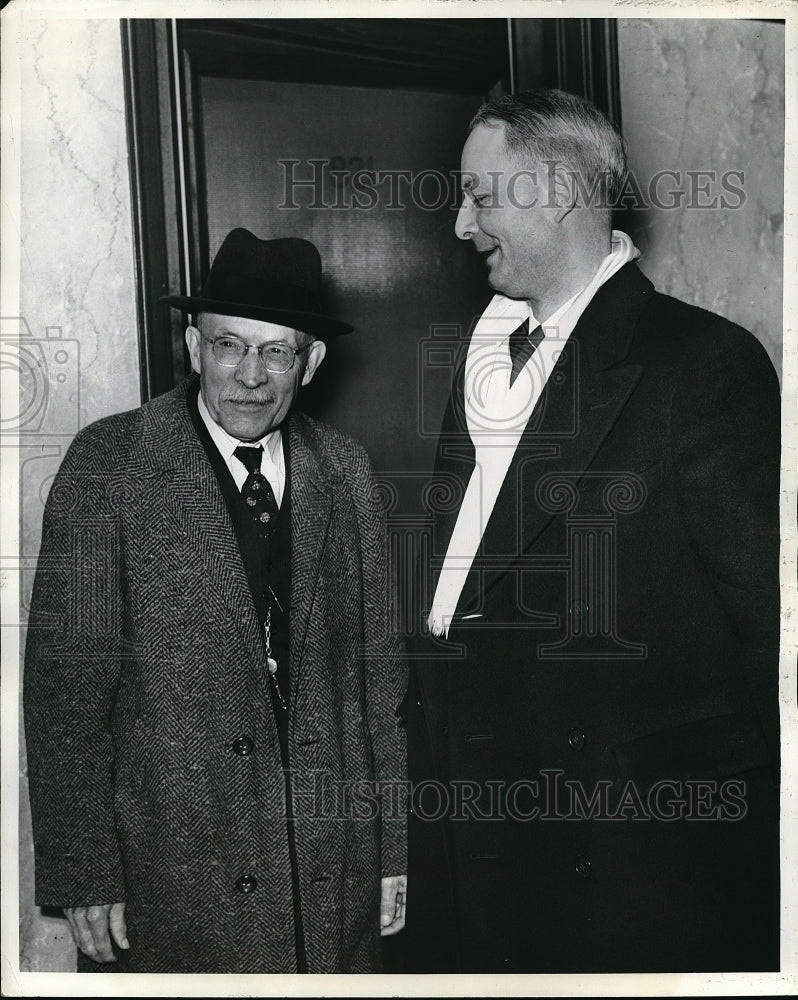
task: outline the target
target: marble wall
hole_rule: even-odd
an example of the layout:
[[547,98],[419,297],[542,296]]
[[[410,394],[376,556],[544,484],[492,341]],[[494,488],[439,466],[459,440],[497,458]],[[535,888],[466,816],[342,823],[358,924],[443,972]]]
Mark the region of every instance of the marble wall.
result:
[[[676,188],[685,190],[681,207],[670,209],[655,205],[626,212],[622,221],[643,253],[641,267],[660,290],[726,316],[752,331],[763,342],[777,370],[781,370],[783,267],[784,64],[785,25],[757,20],[620,19],[618,33],[623,129],[628,142],[631,166],[644,196],[658,171],[677,171],[681,180],[665,175],[658,184],[661,205],[673,202]],[[714,178],[696,173],[700,171],[714,172]]]
[[[55,20],[23,22],[21,88],[21,238],[20,313],[24,320],[14,332],[5,320],[4,336],[19,333],[21,396],[21,542],[24,565],[31,567],[21,580],[24,622],[40,535],[43,500],[65,450],[78,428],[102,416],[140,404],[134,263],[119,20]],[[23,763],[20,780],[21,839],[20,856],[20,970],[25,971],[61,971],[74,969],[74,951],[65,919],[41,915],[33,903],[33,870],[28,807]]]

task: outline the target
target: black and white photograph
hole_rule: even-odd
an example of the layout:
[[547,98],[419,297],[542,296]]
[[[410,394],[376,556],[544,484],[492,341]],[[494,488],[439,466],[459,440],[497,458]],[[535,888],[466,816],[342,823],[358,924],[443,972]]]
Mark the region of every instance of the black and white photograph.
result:
[[788,3],[201,0],[177,2],[11,0],[0,5],[0,330],[2,358],[2,994],[8,996],[793,996],[798,989],[798,641],[798,365],[796,361],[796,5]]

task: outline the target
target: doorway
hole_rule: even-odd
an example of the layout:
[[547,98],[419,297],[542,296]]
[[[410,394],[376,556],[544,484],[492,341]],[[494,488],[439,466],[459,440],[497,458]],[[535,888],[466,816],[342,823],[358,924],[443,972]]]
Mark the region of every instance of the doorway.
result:
[[355,333],[329,341],[327,358],[300,400],[302,408],[359,439],[372,458],[389,518],[394,561],[403,584],[399,628],[410,629],[427,596],[417,592],[412,570],[430,524],[425,492],[452,373],[476,319],[490,299],[484,268],[470,247],[454,237],[460,152],[471,116],[484,100],[518,88],[552,84],[583,93],[618,120],[614,22],[607,19],[246,19],[218,18],[205,20],[128,20],[123,32],[138,274],[142,396],[146,399],[171,389],[189,370],[183,339],[186,319],[160,302],[161,295],[196,293],[225,234],[240,225],[262,238],[300,236],[315,242],[323,258],[325,304],[332,314],[353,324]]

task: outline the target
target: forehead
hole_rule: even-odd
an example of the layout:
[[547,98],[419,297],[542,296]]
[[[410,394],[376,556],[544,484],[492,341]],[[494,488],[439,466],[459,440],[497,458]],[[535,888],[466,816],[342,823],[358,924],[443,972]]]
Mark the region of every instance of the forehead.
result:
[[234,316],[227,316],[210,313],[203,313],[203,332],[208,336],[217,336],[225,333],[232,334],[253,344],[260,344],[276,341],[283,342],[296,346],[297,340],[297,331],[293,328],[269,322]]
[[461,161],[462,185],[465,190],[477,184],[489,180],[489,173],[503,173],[510,164],[505,142],[505,127],[502,122],[495,125],[478,124],[470,133],[463,149]]

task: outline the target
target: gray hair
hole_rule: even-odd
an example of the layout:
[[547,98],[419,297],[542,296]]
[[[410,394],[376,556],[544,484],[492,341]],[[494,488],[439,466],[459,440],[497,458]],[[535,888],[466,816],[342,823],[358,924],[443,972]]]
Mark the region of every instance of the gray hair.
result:
[[493,127],[502,122],[505,126],[506,150],[533,167],[545,161],[554,161],[564,165],[575,173],[584,191],[601,190],[600,208],[613,208],[621,194],[627,170],[625,143],[620,133],[594,105],[582,97],[555,89],[542,88],[501,97],[483,104],[471,120],[469,131],[480,125]]

